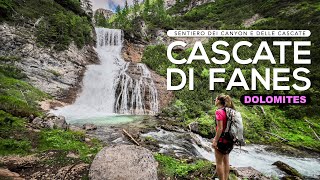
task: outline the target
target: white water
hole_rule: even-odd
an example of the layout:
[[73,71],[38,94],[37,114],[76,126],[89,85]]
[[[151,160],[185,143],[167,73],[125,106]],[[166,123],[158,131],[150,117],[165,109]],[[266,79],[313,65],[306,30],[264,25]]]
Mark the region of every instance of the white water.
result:
[[[303,175],[306,176],[316,178],[320,175],[320,158],[302,158],[292,157],[281,155],[271,152],[266,151],[265,148],[268,146],[258,145],[247,145],[240,148],[236,147],[234,149],[230,154],[230,164],[235,167],[248,167],[250,166],[268,176],[276,176],[276,177],[285,175],[276,166],[272,165],[274,162],[279,161],[286,163],[294,168]],[[186,136],[187,132],[183,133],[171,132],[161,129],[156,132],[149,132],[141,136],[146,137],[151,136],[159,142],[160,148],[160,153],[174,152],[176,156],[187,155],[191,155],[199,157],[204,158],[210,161],[215,161],[215,158],[213,150],[211,147],[211,142],[208,140],[196,134],[190,133],[190,136]]]
[[[123,114],[153,114],[158,112],[158,103],[157,90],[151,77],[151,73],[144,64],[139,63],[135,65],[130,63],[126,63],[120,71],[115,84],[119,91],[116,98],[115,108],[116,112]],[[129,69],[130,65],[135,71],[128,74]]]
[[[128,75],[127,74],[127,68],[131,63],[124,61],[121,56],[121,51],[123,43],[123,38],[122,31],[116,29],[96,28],[97,42],[95,49],[99,57],[100,64],[87,66],[87,69],[84,75],[82,91],[77,98],[74,104],[53,110],[52,112],[57,115],[61,115],[66,117],[67,121],[75,122],[74,120],[95,119],[99,118],[100,122],[102,117],[107,117],[110,121],[110,116],[114,116],[118,113],[123,114],[152,114],[158,112],[157,92],[155,88],[148,69],[142,64],[138,64],[137,67],[142,68],[142,76],[135,79]],[[120,81],[121,85],[121,93],[118,97],[115,92]],[[151,93],[145,94],[145,89],[151,91]],[[145,99],[152,99],[147,105]],[[121,102],[118,100],[121,95]],[[114,108],[116,103],[118,108]],[[149,107],[150,111],[145,109]],[[132,86],[134,87],[132,92]]]
[[[279,155],[273,152],[269,152],[264,149],[268,146],[262,145],[247,145],[249,146],[244,146],[240,148],[235,146],[234,150],[230,153],[230,164],[235,167],[246,167],[250,166],[263,173],[269,176],[273,175],[274,176],[280,176],[284,175],[276,166],[271,164],[277,161],[281,161],[291,166],[303,175],[305,176],[317,178],[318,175],[320,175],[320,159],[310,158],[303,158],[291,157],[283,155]],[[198,151],[201,155],[204,158],[211,161],[216,161],[214,156],[213,151],[207,151],[195,144],[193,145]],[[207,140],[202,138],[198,135],[202,145],[210,147],[211,143]]]

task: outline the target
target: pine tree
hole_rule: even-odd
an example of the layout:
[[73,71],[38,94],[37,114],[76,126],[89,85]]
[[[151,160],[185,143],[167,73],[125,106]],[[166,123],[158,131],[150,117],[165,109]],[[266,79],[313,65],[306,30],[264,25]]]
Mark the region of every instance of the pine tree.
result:
[[139,1],[138,0],[134,0],[134,9],[133,7],[134,13],[135,18],[138,14],[139,8]]
[[116,13],[119,14],[121,10],[120,5],[118,5],[116,9]]
[[145,19],[147,19],[150,11],[150,0],[145,0],[144,3],[144,8],[143,15]]

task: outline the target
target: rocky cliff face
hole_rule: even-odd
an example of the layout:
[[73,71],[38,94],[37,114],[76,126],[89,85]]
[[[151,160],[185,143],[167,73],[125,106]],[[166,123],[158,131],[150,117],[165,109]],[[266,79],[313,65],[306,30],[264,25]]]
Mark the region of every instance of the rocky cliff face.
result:
[[[187,0],[190,1],[187,6],[186,6],[181,10],[185,12],[188,11],[197,6],[199,6],[206,3],[213,2],[216,0]],[[165,2],[165,6],[167,10],[168,9],[174,6],[177,2],[176,0],[166,0]],[[179,0],[179,2],[188,1],[186,0]]]
[[92,16],[93,15],[92,6],[91,0],[79,0],[81,1],[81,5],[82,9],[86,12],[87,15]]
[[109,19],[114,13],[112,11],[101,8],[97,9],[94,13],[95,14],[101,14],[107,19]]
[[21,69],[28,77],[27,81],[34,86],[58,99],[68,102],[72,102],[76,95],[75,93],[79,86],[79,82],[81,82],[81,78],[85,69],[85,65],[98,62],[97,56],[92,46],[86,46],[79,50],[75,45],[71,44],[67,50],[58,52],[50,48],[41,47],[37,46],[34,35],[35,28],[32,26],[24,27],[18,26],[20,27],[11,26],[7,24],[0,24],[0,43],[2,44],[0,47],[0,56],[15,56],[21,59],[14,64]]

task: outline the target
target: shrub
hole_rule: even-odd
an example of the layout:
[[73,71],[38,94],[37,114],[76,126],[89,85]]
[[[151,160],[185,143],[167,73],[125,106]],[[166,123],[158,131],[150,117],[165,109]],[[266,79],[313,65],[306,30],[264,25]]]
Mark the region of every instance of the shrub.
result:
[[74,41],[78,48],[82,48],[86,44],[92,42],[91,31],[91,26],[86,17],[81,17],[74,14],[70,12],[63,13],[65,12],[60,12],[47,17],[47,21],[41,21],[40,25],[37,30],[37,42],[41,45],[48,46],[53,45],[56,50],[63,50],[67,49],[72,40]]

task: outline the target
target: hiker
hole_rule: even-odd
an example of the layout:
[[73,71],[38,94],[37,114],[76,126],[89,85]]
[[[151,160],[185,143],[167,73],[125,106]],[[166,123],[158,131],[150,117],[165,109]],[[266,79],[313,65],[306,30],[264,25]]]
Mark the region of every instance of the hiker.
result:
[[212,147],[213,147],[215,151],[216,167],[216,171],[220,180],[227,180],[229,176],[230,167],[229,164],[229,154],[233,148],[233,142],[229,136],[228,138],[228,135],[223,133],[226,128],[227,124],[227,116],[225,108],[227,107],[230,108],[235,109],[234,104],[230,96],[228,95],[218,95],[215,100],[215,104],[218,108],[215,113],[216,127],[216,133],[212,143]]

